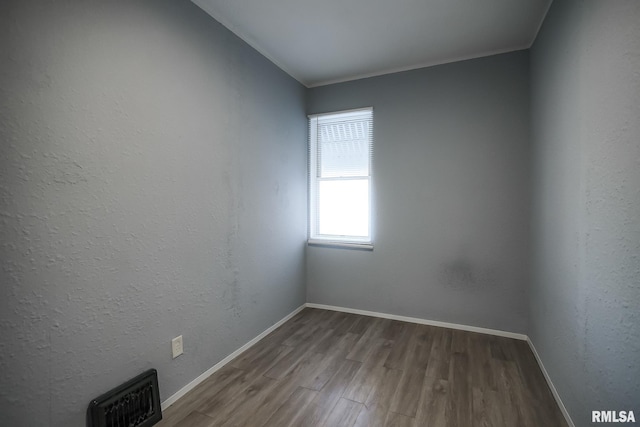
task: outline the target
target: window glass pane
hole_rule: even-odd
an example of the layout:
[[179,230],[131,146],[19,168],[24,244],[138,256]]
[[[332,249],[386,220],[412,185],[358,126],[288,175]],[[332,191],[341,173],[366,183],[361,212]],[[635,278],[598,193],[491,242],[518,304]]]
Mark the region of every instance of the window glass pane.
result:
[[324,235],[366,237],[369,233],[369,183],[368,179],[355,180],[320,181],[318,198],[319,228],[319,234]]

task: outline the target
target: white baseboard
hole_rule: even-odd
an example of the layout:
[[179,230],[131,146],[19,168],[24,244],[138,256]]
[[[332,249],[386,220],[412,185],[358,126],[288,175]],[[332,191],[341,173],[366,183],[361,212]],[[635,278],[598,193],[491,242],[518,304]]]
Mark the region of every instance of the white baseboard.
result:
[[428,320],[424,319],[390,314],[356,309],[334,306],[311,303],[307,303],[305,307],[330,310],[363,315],[420,324],[473,332],[523,340],[529,339],[526,335],[522,334],[499,330],[471,326],[438,321]]
[[292,312],[271,326],[254,338],[233,352],[210,368],[160,404],[163,411],[214,373],[223,367],[232,360],[243,352],[254,345],[267,335],[290,319],[307,306],[303,304]]
[[556,389],[548,373],[545,368],[539,355],[532,341],[527,336],[527,341],[531,350],[533,353],[538,364],[549,387],[569,427],[575,427],[575,425],[571,418]]

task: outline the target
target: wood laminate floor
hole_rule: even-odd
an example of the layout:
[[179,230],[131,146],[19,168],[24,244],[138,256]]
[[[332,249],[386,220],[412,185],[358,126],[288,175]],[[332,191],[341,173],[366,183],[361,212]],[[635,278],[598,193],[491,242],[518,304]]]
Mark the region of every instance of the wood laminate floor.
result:
[[261,426],[325,426],[500,427],[563,427],[567,425],[526,342],[506,338],[339,312],[307,308],[208,378],[166,410],[158,427]]

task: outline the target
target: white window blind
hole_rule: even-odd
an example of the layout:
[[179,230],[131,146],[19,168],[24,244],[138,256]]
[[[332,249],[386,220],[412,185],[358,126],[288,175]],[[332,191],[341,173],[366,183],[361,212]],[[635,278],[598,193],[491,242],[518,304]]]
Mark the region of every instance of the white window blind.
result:
[[310,232],[310,241],[371,244],[371,175],[373,132],[373,112],[371,107],[363,109],[309,116],[309,138]]

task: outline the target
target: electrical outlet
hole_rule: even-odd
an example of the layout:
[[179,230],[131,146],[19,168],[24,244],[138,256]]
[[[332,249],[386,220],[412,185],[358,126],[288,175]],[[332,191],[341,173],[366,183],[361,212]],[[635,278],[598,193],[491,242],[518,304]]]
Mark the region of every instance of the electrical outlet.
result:
[[171,341],[172,347],[172,355],[174,359],[182,354],[183,354],[183,338],[181,334],[180,336],[176,337]]

